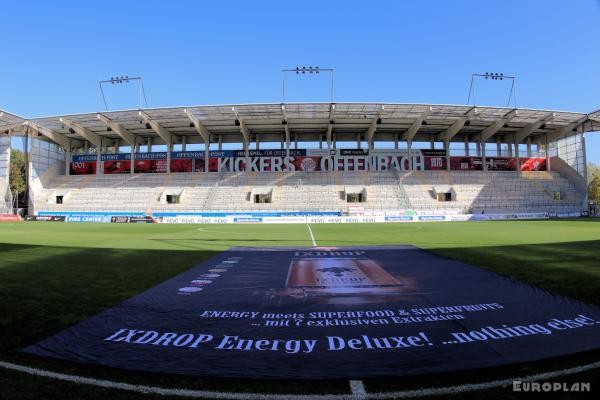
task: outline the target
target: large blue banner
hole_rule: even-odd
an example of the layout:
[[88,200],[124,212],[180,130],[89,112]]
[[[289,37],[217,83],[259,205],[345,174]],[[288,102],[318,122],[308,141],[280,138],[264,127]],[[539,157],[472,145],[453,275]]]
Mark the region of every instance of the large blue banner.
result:
[[25,349],[27,353],[119,368],[202,376],[265,378],[350,378],[436,373],[520,363],[600,348],[600,309],[460,262],[440,257],[410,246],[375,247],[267,248],[234,248],[104,312]]

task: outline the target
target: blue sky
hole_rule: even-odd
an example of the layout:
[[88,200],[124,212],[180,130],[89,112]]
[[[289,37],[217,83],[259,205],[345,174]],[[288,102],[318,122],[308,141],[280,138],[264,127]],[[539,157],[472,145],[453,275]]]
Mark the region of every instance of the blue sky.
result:
[[[160,1],[103,1],[96,2],[56,1],[7,2],[3,7],[3,61],[0,65],[0,108],[28,117],[96,111],[104,108],[97,81],[117,75],[143,76],[149,107],[178,105],[281,101],[281,67],[317,65],[336,68],[336,101],[410,102],[465,104],[472,73],[491,71],[517,76],[517,106],[587,112],[600,108],[600,0],[565,1],[351,1],[291,2],[273,1],[238,2]],[[290,76],[286,81],[286,101],[329,101],[329,77],[324,74],[312,79]],[[507,105],[509,82],[481,81],[475,83],[475,102],[481,105]],[[106,96],[110,109],[140,107],[136,85],[107,87]],[[600,133],[587,135],[588,159],[600,163]]]

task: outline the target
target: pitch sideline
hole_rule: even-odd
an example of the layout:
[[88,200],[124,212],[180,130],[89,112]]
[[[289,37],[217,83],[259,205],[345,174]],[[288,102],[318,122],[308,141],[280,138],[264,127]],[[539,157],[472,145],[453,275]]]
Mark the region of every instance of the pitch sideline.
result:
[[270,394],[235,392],[224,392],[166,388],[117,382],[65,374],[34,368],[8,362],[0,361],[0,368],[16,371],[32,375],[69,382],[111,389],[115,389],[146,394],[151,394],[192,398],[205,398],[231,400],[237,399],[242,400],[324,400],[328,399],[341,400],[355,400],[370,399],[377,400],[446,395],[493,389],[504,387],[510,387],[514,381],[524,381],[529,382],[547,380],[592,370],[600,367],[600,361],[581,366],[522,377],[479,383],[401,391],[345,394],[316,394],[312,395],[290,394]]
[[313,247],[316,247],[317,245],[317,243],[314,235],[309,223],[307,222],[306,224],[311,238]]

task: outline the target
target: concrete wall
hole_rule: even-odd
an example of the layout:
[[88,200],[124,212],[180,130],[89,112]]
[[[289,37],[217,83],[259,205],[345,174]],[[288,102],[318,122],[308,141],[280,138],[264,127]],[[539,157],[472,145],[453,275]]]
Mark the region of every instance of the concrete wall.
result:
[[65,161],[66,155],[63,149],[53,143],[43,140],[33,138],[29,140],[31,144],[30,150],[29,169],[29,208],[28,212],[31,216],[36,213],[35,206],[36,197],[43,189],[46,184],[55,176],[65,174]]

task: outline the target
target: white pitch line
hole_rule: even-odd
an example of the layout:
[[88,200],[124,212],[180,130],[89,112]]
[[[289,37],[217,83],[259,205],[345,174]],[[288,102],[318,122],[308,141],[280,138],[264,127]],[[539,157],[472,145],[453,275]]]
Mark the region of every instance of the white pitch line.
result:
[[307,226],[310,234],[313,246],[314,247],[318,246],[317,245],[317,241],[316,243],[315,237],[309,223],[307,221]]
[[362,380],[351,380],[349,381],[351,393],[359,398],[366,398],[367,393]]
[[340,400],[358,400],[369,399],[378,400],[445,395],[492,389],[503,387],[510,387],[514,381],[524,381],[529,382],[546,380],[587,371],[600,367],[600,361],[582,366],[523,377],[492,381],[483,383],[458,385],[442,387],[390,392],[366,393],[361,396],[353,394],[316,394],[312,395],[290,394],[273,394],[224,392],[166,388],[131,384],[64,374],[1,361],[0,368],[22,372],[27,374],[92,386],[130,391],[139,393],[196,398],[205,398],[229,400],[323,400],[331,399]]

